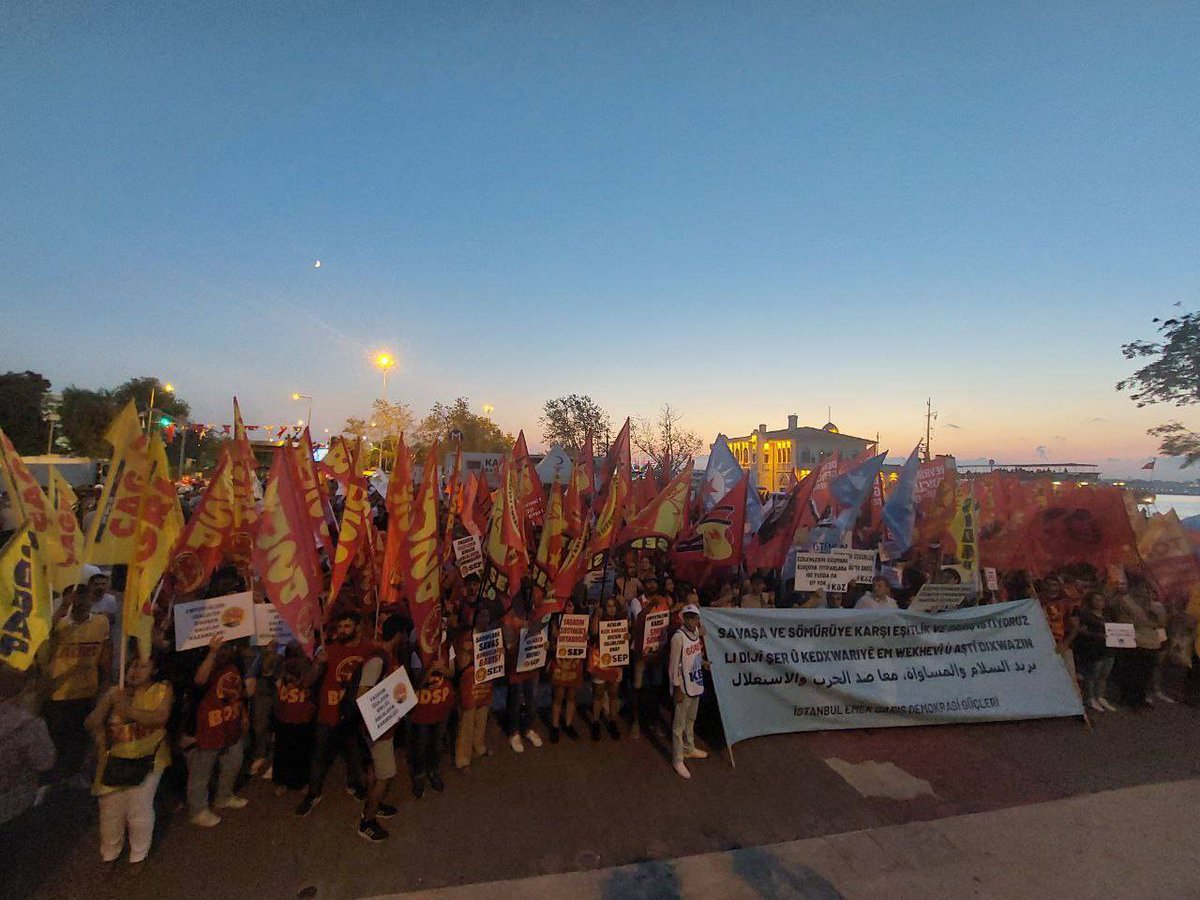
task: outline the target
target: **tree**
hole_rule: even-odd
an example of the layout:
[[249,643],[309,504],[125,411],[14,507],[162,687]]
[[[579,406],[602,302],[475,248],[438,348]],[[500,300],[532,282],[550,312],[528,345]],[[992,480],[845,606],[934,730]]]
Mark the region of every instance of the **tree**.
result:
[[141,415],[148,409],[153,391],[153,412],[156,418],[165,416],[176,422],[185,422],[190,414],[190,405],[173,391],[166,391],[164,383],[153,377],[142,376],[130,379],[110,392],[117,412],[132,399]]
[[109,391],[82,388],[72,385],[63,390],[59,410],[61,431],[73,453],[80,456],[98,458],[110,456],[111,449],[103,437],[117,411],[117,407]]
[[19,373],[10,371],[0,376],[0,426],[11,441],[20,455],[32,455],[44,452],[48,435],[48,425],[43,418],[43,406],[51,383],[41,375],[30,371]]
[[691,457],[695,455],[702,445],[700,439],[692,432],[681,427],[682,413],[666,402],[661,409],[657,419],[652,422],[641,418],[634,422],[631,432],[631,442],[636,449],[650,458],[652,466],[667,477],[676,475]]
[[459,397],[451,405],[436,402],[417,428],[415,436],[414,450],[419,457],[426,452],[435,440],[448,447],[453,435],[461,432],[461,449],[465,452],[485,452],[500,453],[511,449],[515,439],[511,434],[504,431],[487,417],[473,413],[467,398]]
[[573,394],[574,393],[546,401],[538,421],[543,430],[543,440],[548,444],[559,444],[575,455],[583,445],[589,432],[593,435],[595,452],[606,453],[611,431],[610,417],[590,396]]
[[[1200,403],[1200,312],[1191,312],[1164,320],[1155,319],[1162,341],[1136,341],[1123,345],[1122,352],[1126,359],[1151,359],[1131,376],[1118,382],[1117,390],[1127,390],[1138,407],[1161,403],[1184,407]],[[1193,432],[1176,420],[1148,430],[1148,434],[1160,438],[1159,452],[1164,455],[1184,457],[1184,468],[1200,460],[1200,434]]]

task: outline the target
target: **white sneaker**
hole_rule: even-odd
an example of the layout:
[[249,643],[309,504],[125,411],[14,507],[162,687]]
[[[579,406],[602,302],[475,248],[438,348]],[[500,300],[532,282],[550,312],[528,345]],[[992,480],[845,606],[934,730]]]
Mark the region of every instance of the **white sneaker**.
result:
[[271,781],[273,778],[273,766],[268,766],[265,770],[262,775],[263,780]]
[[1105,708],[1098,699],[1093,698],[1088,704],[1091,709],[1097,712],[1102,713],[1106,711]]
[[708,757],[708,753],[705,751],[697,748],[693,748],[685,753],[685,759],[704,759]]
[[249,802],[247,799],[236,795],[232,795],[223,801],[218,801],[213,804],[215,808],[224,809],[241,809],[247,806]]
[[209,828],[214,827],[222,821],[221,817],[212,812],[210,809],[206,809],[201,812],[188,818],[192,824],[200,827]]
[[685,779],[691,779],[691,774],[682,760],[674,762],[673,767],[676,773],[681,777]]
[[1160,691],[1156,693],[1156,697],[1161,700],[1165,702],[1170,704],[1174,704],[1176,702],[1172,698],[1165,693]]
[[1118,707],[1114,704],[1104,698],[1099,698],[1099,702],[1105,710],[1110,712],[1117,711]]
[[265,763],[265,758],[260,757],[253,760],[249,769],[249,774],[253,776],[257,775],[262,769]]
[[519,753],[524,752],[524,746],[520,734],[514,734],[509,741],[510,746],[514,752]]
[[543,746],[543,741],[535,731],[531,730],[525,734],[525,740],[526,738],[533,747],[538,748]]

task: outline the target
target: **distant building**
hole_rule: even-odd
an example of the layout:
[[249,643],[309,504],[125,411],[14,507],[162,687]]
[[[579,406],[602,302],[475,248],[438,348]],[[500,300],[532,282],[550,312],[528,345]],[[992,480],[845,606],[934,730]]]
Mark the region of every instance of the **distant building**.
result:
[[758,486],[768,491],[776,491],[785,486],[793,469],[802,477],[826,459],[833,457],[853,458],[875,444],[873,440],[842,434],[835,424],[829,421],[821,428],[798,425],[798,415],[790,414],[786,429],[768,430],[766,424],[760,424],[756,430],[747,436],[728,438],[729,448],[741,467],[755,478]]

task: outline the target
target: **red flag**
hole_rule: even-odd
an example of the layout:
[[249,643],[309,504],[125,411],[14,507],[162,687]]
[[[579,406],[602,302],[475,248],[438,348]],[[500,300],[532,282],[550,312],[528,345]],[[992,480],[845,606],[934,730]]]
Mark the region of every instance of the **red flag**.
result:
[[347,440],[341,436],[336,436],[331,439],[327,453],[318,466],[320,472],[324,477],[331,478],[345,487],[356,470],[353,457],[354,450]]
[[462,457],[461,442],[458,442],[451,474],[446,485],[446,512],[443,538],[441,547],[442,561],[447,562],[451,557],[455,523],[462,518],[464,499],[464,486],[461,479]]
[[673,552],[677,572],[695,582],[699,582],[714,570],[737,567],[741,560],[746,502],[746,488],[740,479],[720,500],[677,540]]
[[389,479],[385,503],[388,519],[388,524],[381,575],[381,600],[384,606],[395,606],[401,602],[407,563],[407,547],[414,498],[411,455],[402,434],[396,449],[395,462]]
[[333,605],[353,563],[358,559],[360,547],[366,538],[367,527],[371,522],[371,513],[366,480],[360,475],[352,478],[346,488],[346,496],[332,570],[328,609],[332,609]]
[[510,460],[505,460],[501,468],[498,496],[491,511],[487,536],[484,543],[485,567],[483,597],[507,604],[520,588],[522,578],[528,567],[528,553],[522,526],[516,474]]
[[784,563],[789,549],[808,509],[816,481],[815,473],[810,472],[788,492],[787,499],[777,503],[754,535],[746,548],[746,566],[749,571],[760,569],[778,570]]
[[318,598],[322,585],[322,574],[312,534],[312,520],[306,504],[297,461],[303,449],[286,446],[276,452],[265,488],[262,515],[256,527],[252,552],[254,565],[262,581],[265,592],[308,655],[312,656],[315,629],[320,617]]
[[684,526],[687,502],[691,486],[693,463],[689,460],[687,465],[674,477],[660,494],[649,501],[635,514],[628,517],[618,536],[616,543],[621,545],[632,542],[637,549],[654,549],[667,550]]
[[199,502],[176,543],[168,568],[182,592],[197,591],[209,578],[221,561],[224,552],[233,539],[235,517],[231,470],[233,463],[230,452],[223,449],[216,469]]
[[1151,471],[1154,469],[1156,460],[1152,460],[1140,468],[1143,470],[1147,470]]
[[440,562],[438,550],[438,483],[437,444],[431,446],[425,461],[421,484],[412,511],[412,520],[406,544],[405,592],[417,639],[417,649],[426,663],[436,657],[441,641],[443,625],[440,584]]
[[630,421],[628,417],[617,438],[610,447],[606,461],[604,482],[599,497],[595,524],[589,549],[592,559],[589,564],[589,568],[597,568],[603,564],[604,555],[612,546],[623,521],[632,492],[630,445]]
[[304,505],[315,537],[325,549],[329,559],[333,559],[335,551],[332,535],[332,529],[336,522],[329,500],[324,479],[319,476],[313,457],[313,449],[309,431],[306,427],[301,434],[299,444],[291,458],[294,464],[298,483],[302,492]]
[[595,490],[595,473],[593,439],[592,434],[589,430],[583,445],[576,455],[572,471],[572,484],[577,490],[583,504],[591,503]]
[[533,619],[538,620],[544,615],[561,611],[563,598],[555,596],[553,589],[567,541],[562,487],[556,482],[552,485],[550,499],[535,558],[532,590],[534,602]]
[[1087,563],[1104,572],[1109,564],[1122,565],[1132,558],[1136,542],[1129,520],[1121,490],[1115,486],[1093,485],[1075,490],[1062,497],[1050,497],[1045,507],[1035,510],[1024,530],[1022,549],[1030,571],[1037,577],[1043,577],[1054,570],[1073,563]]
[[518,436],[512,452],[512,462],[518,477],[519,495],[523,520],[530,526],[538,526],[542,524],[545,508],[545,495],[540,481],[528,452],[525,438],[522,430]]

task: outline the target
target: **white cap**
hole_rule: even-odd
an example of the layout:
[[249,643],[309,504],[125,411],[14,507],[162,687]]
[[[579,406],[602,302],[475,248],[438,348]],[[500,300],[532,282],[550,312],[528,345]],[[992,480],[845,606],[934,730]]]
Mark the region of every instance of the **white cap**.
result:
[[687,604],[682,611],[682,615],[688,615],[690,614],[699,616],[700,612],[699,608],[694,604]]

